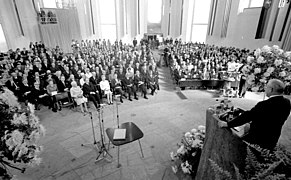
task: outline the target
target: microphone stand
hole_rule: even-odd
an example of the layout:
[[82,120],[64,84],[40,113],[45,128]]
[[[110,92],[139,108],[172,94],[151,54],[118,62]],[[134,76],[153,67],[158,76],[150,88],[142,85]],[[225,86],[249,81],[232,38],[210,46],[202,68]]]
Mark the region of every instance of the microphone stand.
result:
[[[117,120],[117,128],[119,128],[119,117],[118,104],[117,100],[115,100],[116,104]],[[118,98],[119,96],[123,96],[121,95],[117,95],[116,98]]]
[[[120,128],[119,123],[119,117],[118,104],[117,100],[115,100],[116,104],[117,119],[117,129],[119,129]],[[117,149],[118,156],[118,160],[117,165],[118,163],[117,168],[121,167],[121,164],[119,162],[119,147],[121,146],[117,146],[118,150]],[[119,95],[120,96],[123,96],[121,95],[123,94]],[[117,97],[118,95],[117,95],[116,98],[119,98]]]
[[89,146],[93,145],[94,146],[92,148],[96,150],[96,152],[100,152],[100,150],[97,144],[95,133],[94,128],[93,120],[92,116],[92,112],[89,112],[90,116],[92,130],[93,136],[93,144],[92,143],[82,144],[80,145],[83,146]]
[[[103,112],[103,107],[101,106],[98,112],[99,112],[99,117],[98,115],[100,131],[101,141],[101,145],[99,153],[95,161],[96,162],[106,158],[107,155],[111,157],[112,159],[112,154],[111,156],[105,146],[105,134],[104,129]],[[111,162],[110,160],[106,159],[107,161]],[[102,154],[102,158],[98,158],[101,156]],[[102,114],[102,119],[101,117]]]

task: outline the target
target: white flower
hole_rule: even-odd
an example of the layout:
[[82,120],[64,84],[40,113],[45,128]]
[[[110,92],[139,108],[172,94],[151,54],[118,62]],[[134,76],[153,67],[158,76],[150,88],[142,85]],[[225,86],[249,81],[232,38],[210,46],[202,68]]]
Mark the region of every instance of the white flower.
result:
[[257,92],[259,89],[259,87],[254,87],[250,89],[254,92]]
[[178,170],[177,166],[172,166],[172,171],[176,174]]
[[291,56],[291,51],[288,51],[284,53],[284,56],[288,58],[290,58]]
[[23,155],[27,154],[28,150],[28,149],[25,143],[21,145],[19,149],[18,158],[19,158]]
[[247,57],[247,62],[250,63],[252,63],[254,59],[254,57],[250,56]]
[[195,148],[193,147],[198,147],[202,144],[204,143],[198,138],[196,138],[193,142],[192,147]]
[[257,63],[259,63],[260,64],[265,62],[264,59],[264,57],[263,56],[259,56],[257,59]]
[[29,137],[29,138],[32,143],[28,143],[31,144],[36,143],[40,137],[40,133],[36,130],[35,130],[33,131],[32,131]]
[[23,139],[23,135],[19,130],[15,130],[11,133],[11,137],[15,144],[17,145],[22,143]]
[[257,58],[261,53],[262,52],[260,48],[259,48],[255,50],[254,54]]
[[176,159],[174,153],[172,152],[171,151],[170,156],[172,161],[174,161]]
[[267,45],[265,45],[265,47],[264,45],[262,49],[261,47],[261,51],[266,53],[270,53],[271,51],[271,47],[270,47]]
[[279,76],[284,77],[286,76],[286,72],[284,71],[283,71],[279,73]]
[[12,123],[17,125],[20,124],[28,124],[27,117],[25,113],[20,114],[20,115],[16,113],[13,115],[13,118]]
[[182,156],[185,152],[184,145],[181,145],[179,149],[177,151],[178,154],[182,154]]
[[197,129],[193,128],[191,131],[192,134],[195,134],[197,131]]
[[274,50],[279,50],[280,49],[278,45],[273,45],[272,48]]
[[269,72],[265,72],[263,75],[266,77],[269,77],[270,75],[270,73]]
[[20,108],[20,104],[19,104],[17,99],[16,96],[14,96],[13,92],[6,88],[2,88],[4,89],[4,93],[2,93],[0,94],[0,98],[3,102],[8,104],[11,108]]
[[28,105],[28,110],[32,113],[34,113],[34,108],[35,108],[33,104],[29,103],[28,103],[27,107]]
[[182,163],[181,166],[182,170],[186,175],[187,173],[190,174],[191,173],[189,169],[190,168],[186,168],[188,167],[184,164],[186,163]]
[[255,68],[254,70],[254,74],[258,74],[261,73],[261,68]]
[[267,70],[267,72],[271,74],[275,69],[274,67],[269,67]]
[[280,49],[279,48],[278,53],[280,55],[284,53],[284,50]]
[[281,59],[276,59],[274,62],[275,66],[278,66],[282,64],[283,60]]
[[186,138],[190,138],[191,137],[191,133],[190,132],[186,132],[185,135]]
[[202,131],[205,130],[205,126],[201,125],[199,125],[198,128],[198,130]]

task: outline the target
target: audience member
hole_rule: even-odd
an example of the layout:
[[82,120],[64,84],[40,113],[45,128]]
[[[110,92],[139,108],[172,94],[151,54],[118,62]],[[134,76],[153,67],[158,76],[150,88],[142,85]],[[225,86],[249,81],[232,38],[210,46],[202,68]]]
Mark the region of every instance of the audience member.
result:
[[[88,112],[87,105],[86,106],[87,98],[83,96],[83,92],[81,88],[79,87],[81,86],[77,86],[77,84],[74,80],[71,84],[72,88],[71,86],[70,92],[71,96],[74,100],[79,107],[80,105],[81,111],[85,116],[85,111]],[[84,105],[85,110],[84,112],[83,107]]]

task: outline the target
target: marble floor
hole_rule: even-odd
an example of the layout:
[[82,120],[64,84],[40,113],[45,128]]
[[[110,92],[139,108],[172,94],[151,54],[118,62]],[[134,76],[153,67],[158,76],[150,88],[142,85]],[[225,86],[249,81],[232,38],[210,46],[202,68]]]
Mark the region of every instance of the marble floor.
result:
[[[161,89],[153,96],[150,95],[148,100],[142,98],[132,101],[124,100],[124,104],[118,105],[120,123],[129,122],[134,122],[143,132],[145,136],[141,139],[141,143],[143,150],[144,158],[142,158],[138,142],[134,142],[120,147],[120,162],[122,166],[117,169],[117,148],[110,146],[109,152],[113,157],[110,162],[104,159],[95,163],[97,153],[93,148],[81,146],[82,143],[92,143],[93,140],[90,116],[83,116],[78,109],[64,109],[60,112],[54,113],[46,107],[42,107],[41,110],[36,113],[39,117],[41,122],[46,128],[46,136],[39,141],[45,147],[41,155],[43,161],[39,166],[27,169],[24,174],[13,171],[19,180],[25,179],[34,180],[52,180],[56,179],[65,180],[95,180],[168,180],[183,179],[172,172],[171,167],[172,163],[169,155],[171,151],[177,151],[177,144],[180,140],[182,135],[186,132],[200,125],[205,125],[206,110],[209,106],[217,103],[216,91],[196,90],[189,89],[182,91],[182,97],[179,93],[179,88],[174,87],[167,68],[160,68],[160,83]],[[116,104],[110,105],[104,107],[104,128],[117,127],[117,117]],[[245,109],[250,108],[263,98],[263,96],[248,92],[245,99],[232,99],[232,103]],[[291,120],[289,119],[284,126],[283,131],[283,136],[279,139],[286,144],[291,144]],[[93,112],[93,120],[97,141],[101,140],[98,122],[98,114],[92,103],[89,110]],[[108,142],[107,136],[105,141]]]

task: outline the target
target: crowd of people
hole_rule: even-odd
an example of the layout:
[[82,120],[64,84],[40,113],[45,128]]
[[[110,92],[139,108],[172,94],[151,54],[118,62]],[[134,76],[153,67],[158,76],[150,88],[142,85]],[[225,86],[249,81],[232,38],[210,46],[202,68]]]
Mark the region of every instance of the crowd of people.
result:
[[246,62],[247,57],[251,52],[246,49],[241,49],[230,47],[219,47],[217,46],[198,43],[181,43],[181,40],[177,40],[173,41],[169,40],[166,43],[166,47],[164,50],[164,57],[165,65],[170,67],[174,80],[177,84],[181,79],[191,78],[189,79],[212,80],[223,80],[227,79],[229,82],[234,81],[240,81],[238,88],[239,89],[238,94],[240,97],[244,97],[247,88],[246,85],[246,75],[241,71],[243,66]]
[[71,44],[73,53],[63,53],[62,49],[58,46],[52,49],[48,48],[41,42],[30,43],[29,48],[10,50],[6,53],[2,53],[0,57],[1,83],[13,92],[21,102],[30,103],[34,104],[37,110],[40,104],[48,105],[54,112],[61,110],[64,99],[72,99],[74,103],[80,106],[82,112],[88,111],[87,102],[92,101],[97,110],[106,100],[109,105],[113,104],[113,96],[117,97],[122,104],[125,97],[131,102],[133,98],[138,100],[139,92],[143,98],[148,99],[148,90],[152,96],[159,88],[159,76],[155,60],[147,42],[141,41],[140,46],[124,44],[121,40],[112,43],[108,40],[83,40],[79,42],[73,39]]

